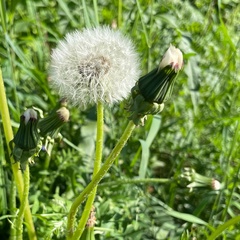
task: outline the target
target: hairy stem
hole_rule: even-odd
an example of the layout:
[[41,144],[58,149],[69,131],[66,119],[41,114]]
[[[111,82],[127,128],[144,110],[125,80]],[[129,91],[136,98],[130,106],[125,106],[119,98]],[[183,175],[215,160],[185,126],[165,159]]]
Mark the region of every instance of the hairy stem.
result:
[[[10,198],[9,204],[10,212],[12,215],[16,213],[17,208],[16,205],[16,193],[17,193],[16,189],[16,185],[14,181],[11,182],[11,183],[9,200]],[[11,226],[9,240],[16,240],[16,230],[15,225],[16,219],[13,219],[13,223],[12,221]],[[12,176],[12,180],[14,180],[13,178]]]
[[[102,103],[99,102],[97,108],[97,129],[96,146],[95,159],[94,166],[93,177],[96,176],[96,175],[99,170],[101,166],[102,159],[103,139],[104,118],[103,111],[103,107]],[[73,239],[79,239],[81,236],[83,232],[89,216],[96,195],[97,189],[97,185],[92,191],[91,195],[89,196],[85,206],[80,220],[77,228],[74,234]]]
[[23,231],[23,220],[24,212],[28,203],[29,185],[30,178],[29,175],[29,166],[27,162],[26,167],[26,168],[24,172],[24,185],[23,194],[21,197],[21,205],[19,209],[18,215],[16,221],[16,234],[17,240],[21,240],[24,238],[22,237]]
[[[105,175],[109,169],[112,165],[114,161],[118,156],[126,143],[135,127],[134,122],[130,121],[123,134],[114,148],[98,172],[93,178],[92,180],[82,192],[75,200],[73,203],[69,212],[68,218],[67,229],[67,239],[70,240],[75,239],[77,238],[73,238],[73,233],[75,216],[77,212],[78,208],[82,202],[84,202],[88,196],[92,193],[93,190],[98,184]],[[79,227],[78,225],[76,232],[77,232]],[[74,237],[76,236],[75,234]]]
[[135,179],[120,179],[115,181],[103,183],[98,186],[99,190],[102,189],[104,189],[106,187],[115,187],[119,185],[134,184],[142,184],[159,183],[170,183],[174,181],[168,178],[137,178]]

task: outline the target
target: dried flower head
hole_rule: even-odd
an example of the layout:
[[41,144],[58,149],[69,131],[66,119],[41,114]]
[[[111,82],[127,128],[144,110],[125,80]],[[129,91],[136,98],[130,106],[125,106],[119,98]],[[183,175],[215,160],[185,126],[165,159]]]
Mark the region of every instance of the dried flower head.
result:
[[140,73],[139,69],[138,56],[135,51],[132,42],[118,31],[113,30],[107,27],[98,27],[91,29],[85,29],[81,32],[77,31],[66,35],[65,40],[61,41],[56,49],[52,52],[50,68],[50,81],[53,86],[58,91],[61,96],[66,98],[74,104],[84,108],[99,101],[103,103],[111,104],[122,100],[127,97],[138,78]]

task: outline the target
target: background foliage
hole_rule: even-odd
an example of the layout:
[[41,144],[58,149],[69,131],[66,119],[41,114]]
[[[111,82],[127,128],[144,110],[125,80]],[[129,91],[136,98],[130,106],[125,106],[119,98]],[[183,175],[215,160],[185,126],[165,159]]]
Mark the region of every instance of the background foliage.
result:
[[[33,106],[41,109],[45,114],[52,109],[59,99],[56,93],[48,87],[48,67],[51,50],[66,33],[82,28],[96,25],[99,19],[100,24],[116,26],[134,41],[141,60],[143,74],[155,67],[171,42],[184,52],[185,66],[175,85],[172,98],[167,103],[163,112],[155,117],[149,117],[145,126],[137,128],[117,161],[105,178],[99,188],[95,205],[97,221],[96,239],[186,239],[206,239],[210,232],[205,222],[215,228],[240,213],[239,171],[240,167],[239,154],[239,121],[240,101],[239,97],[240,79],[239,35],[240,27],[240,5],[237,0],[211,1],[206,0],[192,1],[143,1],[100,0],[96,1],[37,0],[5,1],[1,0],[0,48],[1,64],[11,115],[13,128],[16,132],[21,114],[27,107]],[[31,168],[31,177],[30,202],[39,239],[65,239],[66,216],[72,200],[90,181],[92,172],[96,119],[94,107],[85,111],[71,107],[71,121],[61,130],[62,138],[56,141],[50,157],[42,151]],[[1,160],[0,179],[0,231],[1,239],[7,239],[12,217],[9,211],[12,207],[14,188],[2,126],[0,124],[0,156]],[[127,123],[126,101],[118,105],[105,109],[105,132],[104,157],[108,154],[115,144]],[[181,177],[185,167],[193,168],[197,172],[208,177],[217,179],[225,186],[219,191],[213,191],[210,187],[194,188],[191,192],[187,186],[188,182]],[[220,239],[240,239],[240,222],[222,233]],[[136,178],[165,178],[166,183],[154,183],[148,180],[144,184],[130,183]],[[128,183],[122,181],[130,179]]]

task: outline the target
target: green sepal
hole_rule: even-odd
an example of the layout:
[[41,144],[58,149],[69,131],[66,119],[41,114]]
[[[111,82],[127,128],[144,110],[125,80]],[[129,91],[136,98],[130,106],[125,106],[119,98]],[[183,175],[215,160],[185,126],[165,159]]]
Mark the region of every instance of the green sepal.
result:
[[[26,166],[28,163],[32,163],[34,162],[33,159],[34,156],[38,156],[38,155],[40,151],[42,146],[42,142],[40,141],[39,140],[37,147],[29,150],[24,150],[15,145],[16,146],[12,149],[12,153],[11,153],[15,161],[20,163],[20,168],[23,172],[26,168]],[[10,145],[12,141],[13,142],[12,140],[10,143]]]
[[171,66],[167,66],[162,69],[156,68],[150,72],[139,79],[138,84],[139,90],[141,94],[145,99],[146,101],[151,102],[159,103],[160,104],[168,100],[172,93],[174,82],[178,74]]
[[132,100],[129,110],[131,113],[129,119],[133,121],[135,125],[143,125],[147,115],[151,114],[153,115],[158,113],[162,111],[164,107],[164,104],[152,103],[149,102],[145,100],[145,99],[141,94],[138,89],[138,85],[136,85],[132,90]]
[[14,137],[13,141],[15,145],[23,150],[30,150],[36,148],[38,144],[40,138],[37,127],[38,120],[33,118],[30,118],[26,125],[25,122],[25,118],[23,114],[20,119],[20,125],[18,130],[15,136]]

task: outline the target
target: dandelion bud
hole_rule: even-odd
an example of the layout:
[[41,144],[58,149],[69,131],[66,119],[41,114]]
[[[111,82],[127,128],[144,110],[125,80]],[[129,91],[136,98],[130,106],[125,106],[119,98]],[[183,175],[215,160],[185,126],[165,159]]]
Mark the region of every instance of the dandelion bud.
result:
[[15,160],[20,162],[21,168],[23,170],[25,170],[26,164],[28,160],[28,158],[32,157],[37,151],[39,143],[40,137],[38,133],[37,125],[38,123],[37,113],[34,109],[29,109],[24,112],[24,113],[20,118],[20,125],[18,130],[12,142],[15,144],[14,148],[12,153]]
[[67,122],[68,122],[70,114],[68,109],[65,107],[61,107],[58,109],[53,111],[47,116],[39,121],[38,128],[39,126],[40,133],[42,136],[46,136],[47,134],[50,136],[54,136],[58,131],[61,126]]
[[138,56],[131,41],[127,38],[119,31],[114,30],[107,27],[98,27],[91,29],[86,29],[67,34],[65,40],[61,41],[57,48],[53,50],[51,57],[50,70],[50,84],[59,92],[60,96],[64,97],[75,105],[77,105],[84,109],[93,104],[100,102],[108,104],[119,102],[127,97],[138,78],[140,73],[139,68]]
[[36,111],[32,109],[29,109],[24,112],[24,113],[20,118],[20,125],[18,130],[13,140],[13,141],[17,147],[21,148],[23,150],[28,150],[36,148],[37,145],[39,140],[39,135],[37,129],[37,125],[38,121],[37,117],[37,113]]
[[177,77],[178,73],[183,67],[183,56],[180,50],[171,45],[170,45],[169,49],[165,53],[158,67],[139,79],[138,83],[139,91],[146,101],[158,103],[160,104],[166,101],[171,95],[173,89],[174,81]]
[[132,90],[132,102],[130,108],[131,114],[130,118],[137,126],[139,123],[143,124],[144,120],[148,114],[155,114],[162,111],[164,106],[164,103],[171,95],[174,83],[179,71],[183,68],[183,56],[180,50],[171,45],[165,53],[158,67],[142,77],[138,81]]

